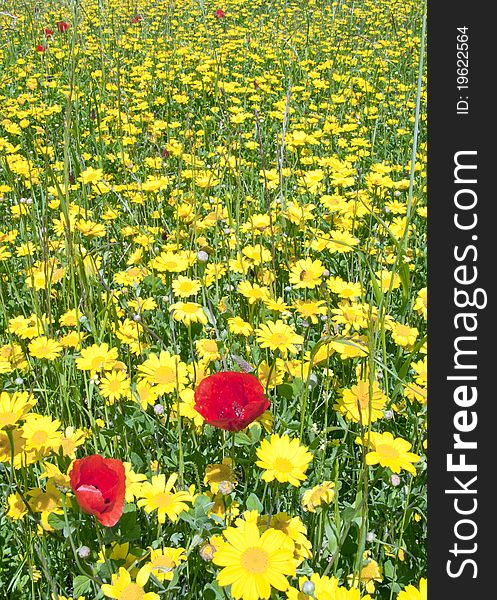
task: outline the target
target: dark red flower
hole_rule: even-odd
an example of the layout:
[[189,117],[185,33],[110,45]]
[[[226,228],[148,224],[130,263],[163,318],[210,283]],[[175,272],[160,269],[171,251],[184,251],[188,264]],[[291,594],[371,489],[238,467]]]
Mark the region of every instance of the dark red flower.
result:
[[60,21],[56,23],[58,31],[62,33],[66,32],[68,30],[69,26],[70,25],[66,22],[64,21]]
[[269,401],[264,395],[264,388],[255,376],[247,373],[237,372],[219,372],[209,376],[202,380],[195,391],[195,409],[203,416],[207,423],[216,427],[230,431],[239,431],[250,424],[267,410],[269,406]]
[[95,454],[76,460],[70,473],[70,484],[80,508],[86,513],[94,515],[101,524],[107,527],[112,527],[117,523],[123,513],[125,492],[125,472],[123,464],[120,460],[108,458]]
[[225,12],[221,9],[217,9],[215,12],[215,16],[220,19],[225,18]]
[[141,21],[142,21],[142,16],[138,14],[132,18],[132,23],[135,24]]
[[44,28],[43,31],[46,37],[52,37],[53,33],[53,30],[48,28]]
[[37,45],[36,49],[37,49],[38,52],[45,52],[47,50],[47,46],[45,45]]

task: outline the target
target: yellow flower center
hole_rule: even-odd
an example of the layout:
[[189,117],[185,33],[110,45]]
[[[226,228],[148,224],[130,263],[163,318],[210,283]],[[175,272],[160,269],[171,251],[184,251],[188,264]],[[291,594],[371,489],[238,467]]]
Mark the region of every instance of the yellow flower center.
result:
[[203,343],[203,350],[206,352],[213,353],[217,353],[218,349],[217,344],[213,339]]
[[136,583],[130,583],[122,590],[119,596],[120,600],[141,600],[145,597],[145,593],[141,586]]
[[288,473],[292,471],[293,467],[292,463],[287,459],[285,458],[279,457],[275,460],[274,465],[274,470],[284,473]]
[[164,267],[168,270],[173,270],[178,267],[178,262],[173,260],[167,260],[169,261],[164,261]]
[[310,271],[302,270],[299,277],[300,281],[307,282],[309,282],[313,280],[313,275],[312,271]]
[[152,561],[152,570],[156,570],[160,573],[164,573],[173,570],[176,566],[176,562],[169,557],[164,555],[159,557]]
[[275,346],[282,345],[288,343],[288,336],[284,333],[273,333],[270,339],[270,343]]
[[404,337],[408,337],[410,332],[410,328],[404,325],[397,325],[396,332],[398,336]]
[[189,314],[195,314],[198,310],[199,307],[196,305],[192,303],[185,303],[183,306],[183,312]]
[[121,381],[117,379],[116,379],[109,381],[108,387],[109,391],[114,392],[118,392],[120,389],[121,385]]
[[361,390],[357,388],[353,391],[355,392],[356,404],[359,404],[362,410],[368,409],[369,407],[369,394],[367,390]]
[[158,494],[154,497],[154,502],[157,507],[157,508],[161,508],[165,509],[170,506],[172,498],[171,494],[167,492],[162,492]]
[[91,361],[91,370],[97,370],[101,369],[105,361],[105,356],[100,355],[96,355]]
[[168,366],[161,366],[156,369],[155,374],[155,382],[159,384],[168,384],[174,382],[176,378],[174,370]]
[[400,456],[398,450],[394,447],[390,445],[384,444],[380,444],[376,449],[377,452],[383,457],[389,459],[396,459]]
[[36,446],[44,444],[48,438],[48,434],[46,431],[40,430],[34,433],[31,437],[31,443]]
[[241,564],[243,568],[251,574],[262,574],[269,568],[269,556],[266,551],[259,547],[253,547],[244,551],[241,557]]

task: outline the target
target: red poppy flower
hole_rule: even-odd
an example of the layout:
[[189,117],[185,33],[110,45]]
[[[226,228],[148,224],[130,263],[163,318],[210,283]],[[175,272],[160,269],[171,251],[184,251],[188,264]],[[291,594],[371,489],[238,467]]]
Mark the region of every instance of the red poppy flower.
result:
[[38,52],[45,52],[47,48],[47,46],[45,45],[37,45],[36,49],[37,49]]
[[53,30],[48,28],[44,28],[43,31],[46,37],[52,37],[53,33]]
[[69,27],[69,25],[67,22],[63,21],[60,21],[56,23],[59,32],[63,33],[67,31]]
[[132,23],[135,24],[141,21],[142,21],[142,16],[138,14],[132,18]]
[[255,376],[247,373],[237,372],[219,372],[209,376],[201,381],[195,392],[195,409],[203,416],[207,423],[216,427],[230,431],[239,431],[247,426],[261,415],[269,406],[269,401],[264,395],[264,388]]
[[125,492],[125,472],[123,464],[120,460],[108,458],[95,454],[75,461],[70,474],[70,484],[80,508],[86,513],[94,515],[101,524],[107,527],[112,527],[117,523],[123,513]]
[[215,16],[220,19],[225,18],[225,12],[221,9],[217,9],[215,12]]

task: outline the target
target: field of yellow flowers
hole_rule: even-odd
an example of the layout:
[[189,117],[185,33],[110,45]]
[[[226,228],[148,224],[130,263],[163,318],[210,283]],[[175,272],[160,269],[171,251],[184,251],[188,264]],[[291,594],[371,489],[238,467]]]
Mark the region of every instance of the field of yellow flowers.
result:
[[426,600],[426,133],[423,2],[403,0],[3,0],[0,11],[0,591],[13,600],[157,600],[161,599]]

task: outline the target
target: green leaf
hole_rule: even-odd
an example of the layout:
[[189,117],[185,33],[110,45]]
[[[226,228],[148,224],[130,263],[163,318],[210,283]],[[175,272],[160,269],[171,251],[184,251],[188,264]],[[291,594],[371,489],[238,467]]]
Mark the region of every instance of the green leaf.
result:
[[198,517],[206,516],[214,504],[210,498],[204,495],[200,495],[195,499],[194,508],[194,514],[195,518],[200,518]]
[[293,397],[294,390],[291,384],[286,383],[281,385],[277,386],[277,393],[278,395],[288,399],[292,399]]
[[73,580],[73,589],[74,587],[73,596],[76,598],[83,595],[88,594],[91,590],[91,580],[87,576],[81,575],[77,575]]
[[65,519],[63,513],[62,515],[54,513],[50,513],[48,517],[48,523],[56,530],[62,530],[65,528],[66,524]]
[[120,534],[119,539],[127,542],[134,541],[140,539],[141,533],[140,527],[137,521],[136,507],[132,507],[136,509],[133,509],[124,512],[119,522],[119,526]]
[[253,493],[251,493],[248,498],[246,502],[247,509],[250,510],[257,510],[259,514],[262,514],[264,510],[262,505],[258,497]]

